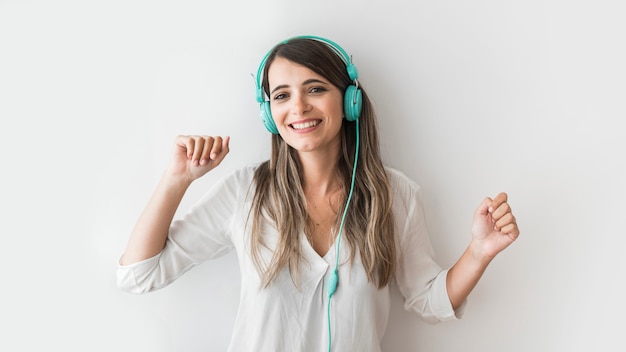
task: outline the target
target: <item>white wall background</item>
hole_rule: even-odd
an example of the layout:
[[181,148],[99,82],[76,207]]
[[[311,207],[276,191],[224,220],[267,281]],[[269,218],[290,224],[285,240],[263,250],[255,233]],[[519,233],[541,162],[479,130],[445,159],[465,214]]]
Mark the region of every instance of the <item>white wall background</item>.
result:
[[431,237],[442,266],[452,265],[468,243],[472,212],[483,197],[507,190],[522,232],[519,240],[496,259],[472,294],[464,320],[429,326],[403,310],[396,298],[384,345],[385,351],[471,352],[582,351],[624,351],[626,212],[626,127],[625,4],[619,0],[433,1],[257,1],[80,1],[0,0],[0,178],[1,225],[0,276],[2,282],[0,351],[225,351],[238,302],[238,267],[232,255],[200,266],[163,290],[142,296],[131,296],[115,288],[115,266],[135,221],[166,165],[174,136],[183,132],[232,135],[231,153],[222,166],[194,185],[181,207],[186,208],[217,178],[239,166],[267,158],[270,138],[259,120],[252,76],[262,56],[275,43],[294,34],[314,34],[332,38],[351,53],[379,113],[385,162],[402,170],[423,186]]

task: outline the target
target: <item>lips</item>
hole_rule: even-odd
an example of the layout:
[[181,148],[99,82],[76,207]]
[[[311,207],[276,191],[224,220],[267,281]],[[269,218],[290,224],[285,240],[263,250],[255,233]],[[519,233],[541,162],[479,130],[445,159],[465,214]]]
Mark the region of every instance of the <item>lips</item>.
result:
[[301,122],[290,124],[290,125],[293,129],[297,130],[301,130],[313,127],[317,125],[322,121],[320,120],[310,120],[308,121]]

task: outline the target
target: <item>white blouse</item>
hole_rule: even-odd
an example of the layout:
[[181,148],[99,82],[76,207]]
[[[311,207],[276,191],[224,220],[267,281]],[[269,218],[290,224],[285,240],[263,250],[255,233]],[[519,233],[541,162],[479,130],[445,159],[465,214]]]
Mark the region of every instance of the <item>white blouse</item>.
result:
[[[303,233],[301,242],[305,265],[300,277],[300,289],[296,288],[287,269],[283,270],[269,288],[260,289],[260,277],[250,257],[250,232],[246,224],[254,190],[253,175],[257,165],[249,165],[233,172],[213,186],[186,215],[172,223],[166,245],[160,254],[140,262],[125,266],[118,265],[117,284],[120,289],[136,294],[144,293],[165,287],[193,267],[207,260],[219,257],[235,249],[241,273],[241,287],[239,307],[228,352],[291,351],[311,352],[328,351],[327,280],[335,265],[336,249],[335,245],[322,257],[316,253]],[[447,270],[443,270],[433,259],[434,255],[427,231],[419,186],[395,169],[387,168],[393,194],[393,210],[400,253],[394,280],[403,296],[405,309],[414,311],[425,321],[432,323],[461,317],[465,303],[455,313],[447,296],[446,281]],[[380,344],[386,329],[390,308],[389,286],[379,289],[367,280],[358,252],[351,266],[348,262],[350,248],[344,239],[340,244],[337,290],[330,300],[330,316],[332,351],[380,352]],[[263,230],[268,248],[274,247],[278,237],[276,229],[267,222]],[[262,254],[263,258],[270,258],[271,254],[267,248]]]

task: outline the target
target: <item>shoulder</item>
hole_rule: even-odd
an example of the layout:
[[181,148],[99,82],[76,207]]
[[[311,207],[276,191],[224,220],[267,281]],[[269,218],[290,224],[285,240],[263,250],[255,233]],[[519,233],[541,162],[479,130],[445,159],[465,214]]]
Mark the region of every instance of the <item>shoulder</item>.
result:
[[250,183],[253,179],[256,171],[262,163],[251,163],[235,169],[227,173],[222,177],[222,181],[228,183]]
[[397,169],[385,165],[385,170],[393,193],[417,193],[422,189],[414,180],[410,178],[403,172]]
[[247,198],[250,192],[254,192],[254,179],[255,171],[258,167],[258,164],[250,164],[231,170],[226,170],[219,176],[215,180],[205,191],[197,205],[198,206],[206,207],[209,204],[219,204],[224,205],[230,202],[238,202]]
[[260,164],[258,162],[253,164],[249,164],[227,171],[218,178],[208,190],[208,196],[220,194],[221,195],[230,195],[235,197],[243,192],[245,193],[253,186],[255,173]]
[[403,172],[393,168],[386,167],[386,170],[391,189],[392,199],[392,210],[395,218],[400,240],[404,241],[414,236],[409,235],[416,232],[425,233],[425,216],[425,211],[422,196],[421,187],[412,179]]
[[420,185],[410,178],[402,171],[389,167],[385,167],[387,173],[391,191],[393,207],[395,215],[404,218],[417,212],[422,212],[423,208],[421,196],[421,189]]
[[261,164],[262,163],[251,163],[246,165],[245,165],[236,169],[232,171],[232,175],[236,177],[250,178],[254,177],[254,174]]

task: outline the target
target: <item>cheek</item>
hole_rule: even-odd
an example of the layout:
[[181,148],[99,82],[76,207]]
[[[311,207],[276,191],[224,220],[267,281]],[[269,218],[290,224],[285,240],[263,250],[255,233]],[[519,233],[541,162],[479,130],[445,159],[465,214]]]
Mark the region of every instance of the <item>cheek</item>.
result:
[[334,115],[338,117],[340,120],[344,118],[345,116],[344,108],[343,104],[343,100],[340,100],[339,104],[335,107]]
[[286,108],[285,110],[284,105],[270,103],[270,110],[272,118],[276,121],[283,119],[286,113]]
[[343,103],[343,97],[341,96],[337,96],[335,100],[334,98],[326,107],[327,111],[329,111],[331,115],[330,116],[343,118],[344,114]]

